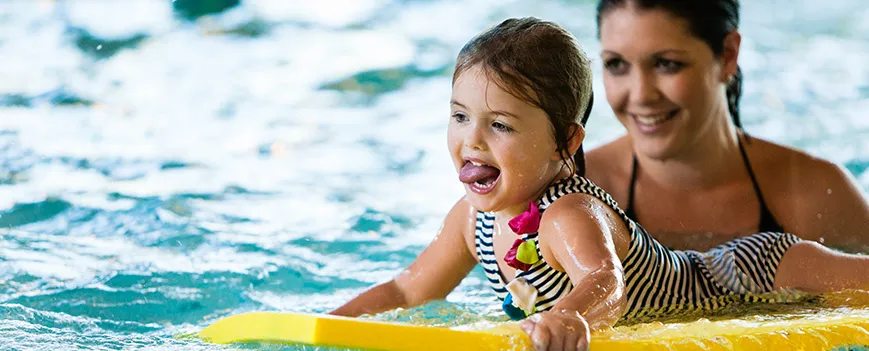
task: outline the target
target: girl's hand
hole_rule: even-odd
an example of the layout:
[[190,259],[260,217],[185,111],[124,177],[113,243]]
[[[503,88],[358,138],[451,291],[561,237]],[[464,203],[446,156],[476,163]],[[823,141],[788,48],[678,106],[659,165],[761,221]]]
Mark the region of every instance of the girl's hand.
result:
[[576,311],[564,310],[558,311],[548,311],[535,314],[520,323],[523,330],[530,336],[532,343],[537,351],[587,351],[589,346],[590,338],[590,333],[588,324],[585,319]]

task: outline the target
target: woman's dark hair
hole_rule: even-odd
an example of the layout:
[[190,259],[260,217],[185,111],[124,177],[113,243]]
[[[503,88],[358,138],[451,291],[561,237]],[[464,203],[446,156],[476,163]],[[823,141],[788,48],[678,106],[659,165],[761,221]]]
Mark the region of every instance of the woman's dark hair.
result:
[[[579,130],[571,127],[576,123],[585,126],[592,107],[592,72],[589,59],[580,48],[575,38],[567,31],[556,24],[531,17],[508,19],[473,38],[459,52],[453,76],[453,84],[461,73],[480,64],[487,76],[499,86],[516,97],[542,109],[548,116],[553,129],[557,149],[565,163],[570,156],[567,151],[568,142]],[[581,146],[573,156],[577,174],[584,176],[585,170],[584,153]]]
[[[692,34],[706,43],[717,57],[723,54],[724,46],[724,40],[727,35],[738,28],[739,22],[739,0],[600,0],[597,9],[598,38],[600,36],[600,26],[602,17],[611,11],[624,6],[630,3],[643,10],[654,9],[662,9],[686,21]],[[737,66],[737,71],[729,83],[726,91],[729,110],[735,125],[742,130],[739,112],[739,101],[742,91],[742,70]]]

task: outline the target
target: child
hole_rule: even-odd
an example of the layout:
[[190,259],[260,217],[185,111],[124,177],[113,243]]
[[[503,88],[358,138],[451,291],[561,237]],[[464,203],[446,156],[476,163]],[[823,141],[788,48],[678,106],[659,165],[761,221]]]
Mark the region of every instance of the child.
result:
[[655,242],[643,228],[625,216],[608,194],[585,178],[581,144],[592,103],[590,62],[569,33],[557,25],[532,18],[509,19],[472,39],[459,53],[454,75],[448,138],[449,151],[467,194],[450,210],[439,234],[407,269],[388,282],[373,287],[331,313],[350,317],[416,306],[445,297],[480,262],[491,285],[511,319],[526,319],[521,323],[538,350],[587,349],[590,328],[611,326],[623,316],[662,311],[717,307],[742,294],[764,293],[783,288],[798,288],[814,292],[864,287],[869,276],[869,258],[839,254],[789,234],[764,233],[732,241],[707,253],[672,251]]

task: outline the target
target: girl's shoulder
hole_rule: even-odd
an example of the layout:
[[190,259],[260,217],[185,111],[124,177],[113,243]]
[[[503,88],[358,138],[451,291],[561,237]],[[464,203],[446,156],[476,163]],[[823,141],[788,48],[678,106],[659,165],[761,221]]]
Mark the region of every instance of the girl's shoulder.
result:
[[587,179],[580,177],[574,177],[575,185],[585,191],[572,192],[560,196],[548,206],[541,219],[540,236],[545,241],[562,242],[565,236],[586,236],[599,239],[602,234],[606,238],[611,238],[617,249],[619,256],[626,251],[629,245],[631,236],[631,225],[629,220],[605,191]]
[[448,213],[440,230],[438,235],[453,235],[460,236],[475,259],[477,260],[475,246],[475,234],[477,218],[479,212],[472,206],[465,196],[462,196],[453,206]]

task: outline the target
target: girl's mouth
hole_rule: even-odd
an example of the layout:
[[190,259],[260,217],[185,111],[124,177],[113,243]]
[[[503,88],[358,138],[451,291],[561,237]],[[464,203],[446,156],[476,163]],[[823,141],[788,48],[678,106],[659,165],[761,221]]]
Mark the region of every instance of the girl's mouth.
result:
[[479,194],[488,194],[494,187],[500,178],[500,170],[494,167],[475,161],[466,160],[464,165],[459,172],[459,177],[460,181],[468,185],[472,192]]

